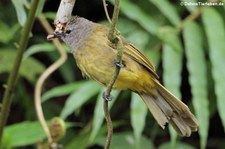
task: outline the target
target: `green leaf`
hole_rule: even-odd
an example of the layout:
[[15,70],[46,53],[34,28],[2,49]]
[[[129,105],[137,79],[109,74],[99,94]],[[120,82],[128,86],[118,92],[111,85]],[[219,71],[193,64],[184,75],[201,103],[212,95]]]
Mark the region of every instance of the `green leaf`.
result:
[[169,1],[165,0],[148,0],[151,2],[161,11],[163,15],[167,17],[170,22],[174,25],[178,25],[180,22],[180,18],[178,13],[175,8]]
[[28,4],[27,0],[12,0],[12,2],[16,10],[18,21],[21,26],[25,26],[24,25],[27,18],[27,16],[26,11],[24,7],[28,5]]
[[131,41],[134,45],[142,50],[144,50],[145,46],[147,45],[149,40],[149,36],[148,33],[145,32],[139,29],[140,30],[135,30],[135,32],[131,32],[127,37],[128,40]]
[[161,56],[160,52],[154,49],[149,49],[145,51],[145,53],[150,59],[153,63],[155,67],[155,68],[159,68],[158,67],[160,63]]
[[72,83],[59,86],[53,88],[45,92],[42,96],[42,102],[44,102],[50,99],[51,98],[67,95],[78,90],[81,86],[85,86],[84,85],[89,83],[89,81],[80,81],[78,82]]
[[[30,56],[40,52],[49,52],[56,51],[56,50],[55,46],[51,43],[42,43],[40,44],[36,44],[29,47],[25,52],[23,56],[23,60]],[[70,50],[67,45],[66,47],[63,43],[63,47],[66,52],[70,52]]]
[[[121,35],[123,35],[125,37],[134,31],[137,31],[135,30],[140,29],[140,26],[137,24],[133,24],[135,23],[131,20],[124,18],[120,17],[118,21],[117,27],[121,33]],[[107,24],[106,23],[108,24],[108,22],[103,22],[103,24]],[[127,25],[128,24],[130,25]]]
[[[52,43],[43,43],[39,44],[36,44],[29,47],[26,51],[23,56],[23,60],[32,55],[40,52],[50,52],[52,53],[48,53],[48,55],[51,59],[53,62],[57,61],[58,57],[59,59],[59,54],[55,47]],[[74,79],[74,74],[72,72],[70,63],[64,63],[62,68],[61,66],[59,69],[59,70],[62,75],[62,76],[66,82],[72,82]],[[66,52],[70,50],[67,49],[69,48],[64,45],[63,46]],[[53,51],[55,52],[52,52]]]
[[[102,87],[102,91],[100,92],[98,96],[97,101],[94,112],[93,125],[92,131],[90,137],[90,142],[93,142],[95,139],[102,125],[104,118],[103,99],[104,100],[102,97],[104,90],[105,92],[105,87]],[[112,106],[116,100],[120,92],[120,91],[113,90],[111,93],[111,94],[113,98],[113,100],[109,102],[109,108],[110,110]]]
[[38,16],[42,13],[45,2],[45,0],[39,0],[38,7],[36,12],[36,16]]
[[[74,73],[73,69],[76,64],[74,62],[74,58],[71,54],[71,57],[68,57],[65,63],[61,66],[60,67],[58,70],[60,73],[65,82],[65,83],[69,83],[74,81],[75,80],[75,76],[76,76]],[[59,52],[57,51],[53,52],[47,54],[51,60],[52,62],[52,63],[58,60],[59,58]]]
[[[162,61],[164,73],[163,74],[163,78],[165,87],[170,90],[173,94],[179,98],[181,97],[180,89],[181,83],[181,76],[182,64],[182,60],[183,50],[181,46],[181,42],[178,37],[174,38],[173,43],[170,44],[175,46],[171,46],[167,44],[164,44],[163,47],[163,51],[162,55],[163,63]],[[177,50],[174,49],[176,48]]]
[[88,83],[87,83],[81,87],[80,88],[80,89],[71,94],[66,101],[64,108],[62,110],[60,117],[62,117],[64,119],[72,113],[79,108],[87,101],[93,96],[100,90],[100,85],[93,81],[88,81]]
[[224,11],[225,9],[225,0],[223,0],[223,1]]
[[[80,132],[77,136],[76,136],[68,143],[64,146],[64,149],[87,149],[89,146],[94,144],[95,142],[94,143],[90,142],[89,137],[90,139],[91,129],[91,123],[88,123]],[[98,137],[105,136],[105,135],[107,131],[107,127],[108,126],[104,125],[100,128],[98,135]],[[114,129],[115,128],[121,125],[120,123],[116,122],[114,122],[113,125]]]
[[56,12],[45,12],[44,14],[47,19],[54,20],[56,17]]
[[9,31],[10,29],[8,25],[1,21],[0,22],[0,31],[2,35],[3,35],[5,36],[0,36],[0,42],[5,43],[7,43],[10,39],[10,38],[9,34],[10,36]]
[[195,5],[191,5],[191,3],[198,3],[197,0],[187,0],[189,1],[185,0],[181,0],[180,5],[180,6],[185,7],[186,7],[189,12],[194,13],[199,10],[198,9],[199,6]]
[[12,38],[14,38],[16,31],[18,31],[19,27],[19,26],[20,25],[16,24],[12,26],[8,26],[10,25],[3,23],[5,22],[0,21],[0,31],[1,35],[5,35],[4,36],[0,36],[0,42],[4,43],[4,44],[9,42]]
[[9,142],[6,140],[11,140],[9,141],[10,147],[26,146],[25,145],[35,144],[40,140],[45,138],[45,135],[43,131],[39,122],[28,122],[29,121],[25,122],[19,123],[13,125],[7,126],[4,130],[3,138],[3,142]]
[[157,37],[161,39],[162,40],[164,44],[169,44],[167,45],[171,46],[172,49],[178,51],[176,52],[181,53],[182,51],[182,45],[179,38],[177,29],[169,26],[166,26],[162,27],[158,30],[157,35]]
[[122,0],[121,3],[121,10],[126,16],[132,20],[137,22],[138,23],[150,33],[154,34],[158,29],[159,27],[159,23],[153,18],[148,14],[147,14],[140,8],[136,5],[132,3],[128,0]]
[[[163,47],[163,51],[162,55],[163,63],[162,61],[164,71],[163,76],[164,83],[166,88],[168,88],[173,94],[179,98],[181,97],[180,89],[181,81],[182,58],[182,55],[183,51],[182,46],[178,33],[177,29],[170,27],[166,26],[159,29],[157,35],[163,42],[164,43]],[[175,131],[170,126],[169,129],[171,137],[171,148],[174,148],[176,141],[177,135]]]
[[76,136],[77,135],[76,134],[74,135],[75,137],[72,139],[73,140],[63,146],[64,149],[87,149],[90,144],[88,141],[90,135],[90,131],[88,128],[88,131],[85,127],[84,129],[86,130],[81,131],[81,133]]
[[225,93],[224,95],[225,87],[225,78],[224,80],[225,72],[224,66],[225,62],[225,27],[224,23],[223,18],[215,9],[207,7],[202,10],[202,18],[205,29],[208,42],[209,46],[209,52],[210,60],[212,64],[212,75],[215,82],[215,94],[216,92],[218,111],[221,118],[225,130],[225,107],[224,109],[225,101]]
[[215,102],[216,96],[214,87],[215,83],[212,76],[212,66],[210,61],[208,59],[207,62],[207,79],[208,91],[209,107],[210,117],[214,116],[214,115],[217,111],[217,102]]
[[[181,97],[180,89],[181,83],[181,79],[182,61],[182,49],[176,50],[172,47],[166,44],[163,45],[163,50],[162,57],[163,61],[162,63],[164,72],[163,75],[164,84],[167,89],[172,93],[179,98]],[[175,131],[171,127],[169,127],[171,138],[171,148],[173,148],[175,146],[177,135]],[[178,46],[182,44],[181,43],[179,39],[172,41],[176,43],[173,44],[177,46],[175,47],[180,47]]]
[[23,56],[23,60],[27,58],[28,57],[29,57],[34,54],[41,52],[47,52],[54,51],[55,49],[54,45],[49,43],[40,43],[42,44],[38,44],[30,46],[25,52]]
[[187,67],[189,71],[189,80],[191,87],[191,91],[193,99],[193,103],[199,123],[199,131],[201,143],[200,142],[201,146],[202,149],[206,148],[207,139],[208,135],[209,121],[209,107],[207,84],[207,73],[205,55],[203,47],[204,45],[203,40],[202,31],[199,25],[193,22],[186,22],[184,28],[183,36],[184,38],[185,44],[185,48],[187,59]]
[[[27,79],[31,82],[35,82],[37,76],[43,72],[45,68],[40,62],[35,59],[34,59],[30,57],[23,61],[20,70],[20,75],[21,75]],[[13,63],[16,57],[16,53],[17,54],[15,50],[7,49],[2,49],[0,52],[0,64],[2,64],[0,68],[0,73],[7,72],[11,73],[10,72],[13,66]]]
[[147,113],[147,108],[140,97],[139,96],[138,94],[134,93],[132,93],[131,106],[131,124],[134,130],[135,143],[136,147],[136,148],[140,148],[141,145],[140,142],[142,134],[142,132],[145,126],[145,122]]
[[[188,144],[180,142],[178,142],[173,149],[194,149],[196,148]],[[169,149],[170,147],[170,143],[168,142],[166,143],[165,143],[161,145],[160,145],[159,149]]]
[[[122,132],[120,133],[114,133],[113,138],[113,139],[110,149],[136,149],[135,146],[135,142],[134,137],[132,133],[133,132]],[[155,149],[153,148],[155,148],[152,141],[145,137],[146,136],[141,136],[140,142],[141,146],[141,148]],[[105,142],[105,137],[99,137],[96,141],[96,143],[102,146],[104,146]]]

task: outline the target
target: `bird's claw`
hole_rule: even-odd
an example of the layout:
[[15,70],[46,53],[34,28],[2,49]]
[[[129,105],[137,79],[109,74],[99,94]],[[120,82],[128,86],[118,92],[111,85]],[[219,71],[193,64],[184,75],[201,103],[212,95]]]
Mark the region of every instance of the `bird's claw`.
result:
[[112,100],[112,96],[107,94],[105,93],[107,92],[103,92],[103,96],[104,100],[109,101],[111,101]]
[[121,63],[117,60],[116,59],[114,63],[117,67],[122,68],[126,67],[125,66],[125,65]]

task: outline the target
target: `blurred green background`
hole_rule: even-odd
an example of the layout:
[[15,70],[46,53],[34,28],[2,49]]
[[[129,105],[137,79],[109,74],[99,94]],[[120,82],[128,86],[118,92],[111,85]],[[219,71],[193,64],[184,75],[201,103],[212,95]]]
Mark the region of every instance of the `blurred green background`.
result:
[[[213,6],[201,6],[208,3],[204,0],[121,0],[121,8],[118,26],[121,34],[145,52],[153,62],[164,85],[174,94],[182,99],[195,114],[199,122],[199,131],[188,138],[180,138],[174,131],[168,127],[164,130],[159,127],[138,96],[128,91],[113,91],[113,101],[110,102],[111,114],[114,126],[112,149],[179,149],[206,149],[225,149],[225,137],[224,133],[225,125],[225,22],[225,1],[209,1],[218,3]],[[103,148],[107,130],[104,118],[102,93],[105,88],[92,81],[83,78],[68,48],[65,47],[68,53],[68,59],[44,84],[42,99],[45,116],[48,120],[55,116],[59,116],[67,122],[67,135],[59,142],[67,149]],[[45,69],[59,57],[53,43],[46,40],[47,34],[39,20],[39,15],[44,15],[52,25],[60,0],[40,0],[39,10],[32,32],[28,47],[25,52],[19,78],[14,92],[13,101],[7,125],[5,129],[3,140],[4,148],[34,148],[38,141],[45,138],[43,131],[37,121],[34,109],[34,88],[36,80]],[[31,0],[0,0],[0,95],[1,103],[6,82],[15,58],[22,27],[26,20]],[[73,14],[84,17],[93,21],[109,25],[106,20],[101,0],[77,0]],[[113,8],[113,1],[110,0],[108,9],[111,15]]]

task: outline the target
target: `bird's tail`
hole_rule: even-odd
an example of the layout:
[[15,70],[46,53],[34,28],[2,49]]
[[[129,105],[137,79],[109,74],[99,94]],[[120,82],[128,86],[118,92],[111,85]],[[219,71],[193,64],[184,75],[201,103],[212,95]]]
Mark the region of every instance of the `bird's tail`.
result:
[[159,125],[164,129],[166,124],[166,123],[170,123],[177,132],[179,134],[183,136],[190,136],[192,131],[197,131],[198,127],[197,119],[194,116],[190,111],[188,107],[181,101],[173,95],[165,88],[158,82],[156,80],[156,86],[158,94],[157,96],[153,96],[148,94],[143,93],[139,93],[139,94],[156,120]]

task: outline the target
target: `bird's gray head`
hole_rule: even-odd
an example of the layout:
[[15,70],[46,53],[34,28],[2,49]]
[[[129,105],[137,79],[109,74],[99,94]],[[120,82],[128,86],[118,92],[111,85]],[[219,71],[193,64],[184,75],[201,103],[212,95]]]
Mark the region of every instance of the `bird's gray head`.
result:
[[52,35],[51,39],[50,40],[54,38],[58,38],[64,41],[72,50],[72,52],[75,52],[78,47],[82,44],[84,40],[91,32],[94,25],[94,23],[86,19],[81,17],[75,16],[76,17],[72,17],[70,21],[67,23],[66,27],[66,31],[64,32],[59,32],[55,31]]

